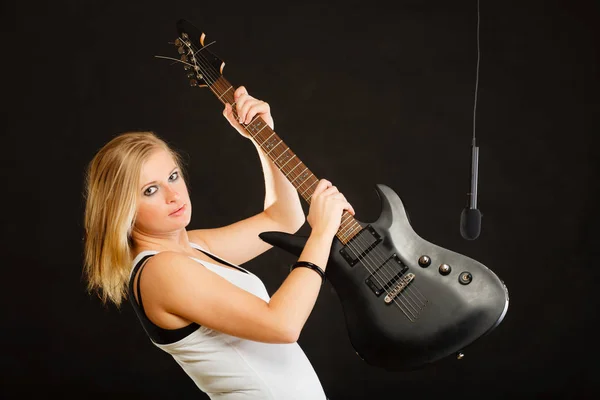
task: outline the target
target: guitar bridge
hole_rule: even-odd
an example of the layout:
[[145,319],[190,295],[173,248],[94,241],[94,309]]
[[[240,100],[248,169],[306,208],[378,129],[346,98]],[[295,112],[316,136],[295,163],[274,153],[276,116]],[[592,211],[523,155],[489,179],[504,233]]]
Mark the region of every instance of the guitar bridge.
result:
[[388,304],[392,303],[397,296],[410,284],[415,277],[414,273],[408,273],[407,275],[400,279],[399,283],[388,293],[384,299],[385,303]]

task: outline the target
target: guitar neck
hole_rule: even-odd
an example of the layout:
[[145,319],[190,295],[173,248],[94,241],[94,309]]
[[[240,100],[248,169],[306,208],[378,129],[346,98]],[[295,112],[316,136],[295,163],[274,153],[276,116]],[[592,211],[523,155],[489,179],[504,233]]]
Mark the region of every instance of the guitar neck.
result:
[[[310,205],[313,192],[319,180],[301,160],[265,122],[262,118],[257,117],[248,124],[241,124],[264,152],[297,190],[300,196]],[[348,211],[344,211],[339,229],[336,236],[344,245],[357,234],[363,228]],[[234,104],[234,87],[221,75],[209,88],[223,103]],[[235,107],[233,107],[236,118]]]

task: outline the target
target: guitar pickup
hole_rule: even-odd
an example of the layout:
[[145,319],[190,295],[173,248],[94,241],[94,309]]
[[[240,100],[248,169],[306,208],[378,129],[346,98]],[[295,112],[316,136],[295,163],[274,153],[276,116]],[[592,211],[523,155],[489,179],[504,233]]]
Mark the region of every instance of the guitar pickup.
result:
[[339,252],[350,265],[353,266],[362,259],[382,241],[381,237],[370,225],[364,228],[347,243]]
[[383,264],[378,266],[378,268],[369,275],[365,282],[377,296],[378,296],[387,291],[398,282],[403,274],[408,270],[408,266],[403,263],[396,254],[394,254],[386,260]]

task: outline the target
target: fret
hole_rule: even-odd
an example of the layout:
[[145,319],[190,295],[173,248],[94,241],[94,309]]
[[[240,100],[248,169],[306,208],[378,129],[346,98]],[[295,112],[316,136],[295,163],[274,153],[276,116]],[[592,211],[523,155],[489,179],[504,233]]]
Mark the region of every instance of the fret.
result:
[[264,139],[262,143],[258,143],[262,146],[265,143],[275,135],[275,132],[272,131],[271,135],[269,135],[265,140]]
[[362,229],[363,228],[359,225],[355,224],[355,225],[350,231],[349,230],[345,236],[345,240],[353,237],[359,233]]
[[246,125],[246,130],[254,137],[255,137],[264,129],[269,126],[262,119],[257,117],[247,126]]
[[287,174],[283,174],[287,177],[286,178],[290,179],[288,177],[294,170],[296,168],[300,165],[302,165],[302,163],[299,159],[298,162]]
[[318,183],[318,181],[314,181],[308,188],[301,193],[301,194],[303,197],[306,192],[307,191],[309,190]]
[[[285,173],[283,169],[288,163],[296,157],[297,156],[290,151],[288,153],[287,149],[279,158],[279,163],[278,163],[280,170]],[[286,156],[282,157],[284,153],[285,155]]]
[[261,145],[264,151],[268,154],[268,150],[272,149],[276,144],[280,142],[277,136],[276,136],[274,132],[273,134],[269,136],[269,138],[264,141]]
[[232,87],[231,85],[230,85],[225,92],[224,92],[219,96],[218,96],[220,100],[230,89],[231,91]]
[[340,235],[339,237],[341,241],[345,244],[351,239],[351,236],[347,235]]
[[284,142],[281,140],[279,140],[273,147],[271,150],[270,149],[268,153],[267,151],[267,155],[270,155],[271,151],[273,151],[273,149],[274,149],[280,144]]
[[342,233],[341,234],[341,230],[340,232],[339,230],[337,234],[341,241],[346,241],[345,243],[347,243],[347,237]]
[[347,224],[350,226],[343,226],[342,229],[340,229],[339,233],[342,235],[346,235],[354,229],[355,228],[351,225],[353,224]]
[[309,182],[311,177],[313,177],[313,175],[311,172],[302,182],[296,185],[295,186],[299,192],[301,190],[302,186]]
[[339,231],[340,234],[345,235],[353,231],[356,227],[351,224],[347,224],[349,225],[351,225],[347,227],[343,225],[345,224],[341,224],[342,228]]
[[282,165],[281,166],[280,168],[282,168],[293,159],[297,156],[295,154],[291,157]]
[[[288,148],[286,148],[281,154],[274,159],[273,158],[273,162],[275,162],[281,157],[285,154],[286,154],[288,150],[291,150]],[[279,167],[281,168],[284,166]]]
[[346,226],[344,226],[346,225],[342,223],[340,224],[340,228],[339,232],[340,234],[344,234],[344,231],[350,227]]
[[298,189],[308,180],[313,176],[312,172],[308,171],[306,172],[305,172],[301,175],[299,175],[303,178],[301,182],[296,185],[293,185]]
[[295,180],[302,176],[306,177],[305,178],[305,180],[307,176],[311,175],[311,173],[309,172],[305,172],[309,169],[307,168],[305,168],[298,176],[291,181],[291,183],[294,183]]
[[351,235],[347,235],[353,237],[357,234],[362,230],[362,226],[360,226],[357,222],[353,220],[352,223],[354,226],[354,227],[351,232]]

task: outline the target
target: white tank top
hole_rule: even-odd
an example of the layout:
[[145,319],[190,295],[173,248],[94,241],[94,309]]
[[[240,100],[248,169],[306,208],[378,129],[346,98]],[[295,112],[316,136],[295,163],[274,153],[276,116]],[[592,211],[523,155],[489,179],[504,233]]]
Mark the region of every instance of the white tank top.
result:
[[[151,343],[171,355],[174,359],[201,390],[214,400],[326,400],[325,393],[313,367],[297,342],[290,344],[275,344],[259,342],[243,339],[201,326],[183,339],[166,344]],[[191,258],[235,285],[269,302],[270,297],[262,281],[254,274],[238,266],[247,273],[225,267],[192,257]],[[157,254],[157,251],[143,251],[134,258],[132,269],[146,255]],[[190,243],[195,248],[210,253],[196,244]]]

